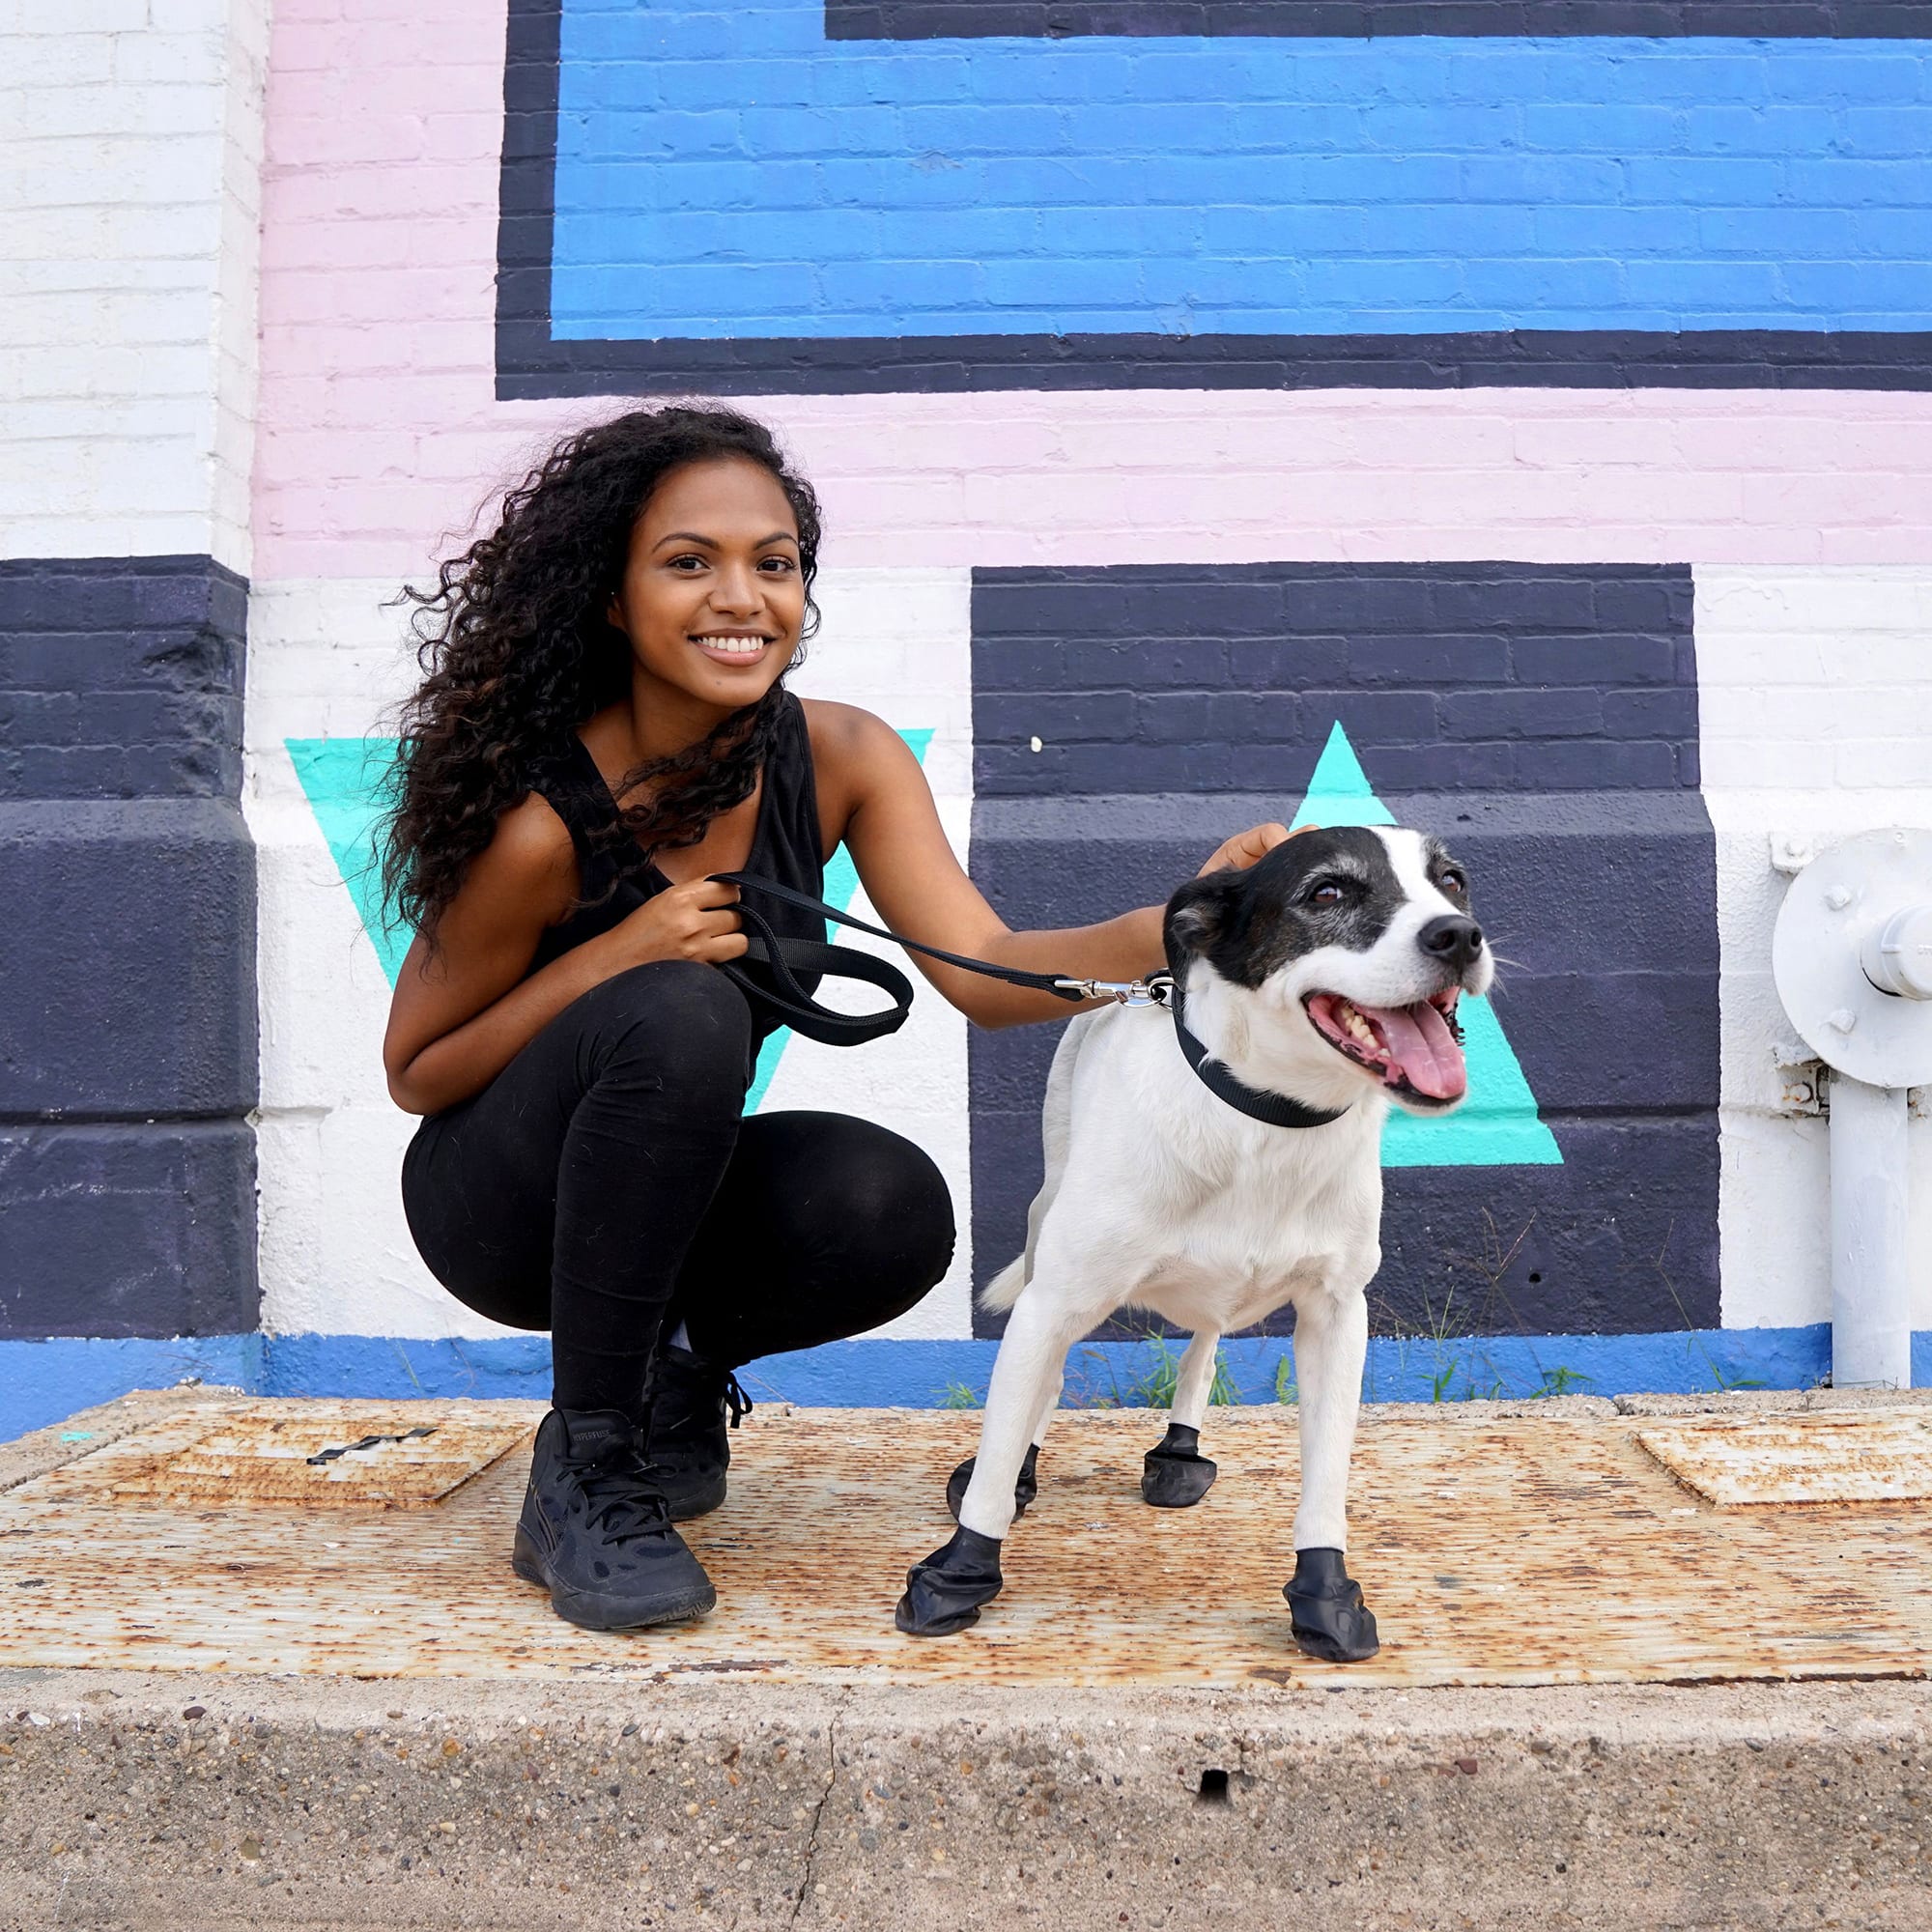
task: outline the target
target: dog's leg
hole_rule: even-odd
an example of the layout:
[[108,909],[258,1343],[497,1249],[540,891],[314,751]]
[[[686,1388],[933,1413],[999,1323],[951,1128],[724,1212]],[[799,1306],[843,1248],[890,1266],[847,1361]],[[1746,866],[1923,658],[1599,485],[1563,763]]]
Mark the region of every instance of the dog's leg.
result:
[[1303,1651],[1327,1661],[1351,1662],[1372,1657],[1379,1647],[1376,1622],[1346,1568],[1347,1492],[1367,1343],[1366,1301],[1360,1288],[1340,1291],[1325,1283],[1296,1302],[1295,1359],[1300,1394],[1301,1494],[1294,1524],[1296,1569],[1283,1592],[1291,1606],[1293,1634]]
[[1199,1453],[1199,1439],[1212,1384],[1220,1336],[1217,1330],[1202,1329],[1192,1336],[1179,1367],[1169,1428],[1161,1441],[1146,1454],[1141,1488],[1144,1500],[1157,1508],[1185,1508],[1199,1502],[1212,1486],[1218,1465]]
[[[1064,1374],[1056,1377],[1036,1425],[1015,1485],[1014,1499],[1014,1518],[1022,1517],[1037,1494],[1037,1459],[1047,1429],[1058,1406],[1064,1384]],[[956,1466],[949,1480],[947,1493],[949,1511],[957,1522],[967,1490],[977,1463],[977,1457],[969,1457]]]
[[1012,1312],[992,1374],[979,1452],[959,1511],[960,1523],[951,1541],[908,1572],[907,1588],[896,1608],[895,1623],[903,1633],[924,1635],[949,1635],[969,1627],[1001,1588],[1000,1544],[1014,1518],[1016,1486],[1050,1392],[1056,1386],[1068,1348],[1090,1323],[1084,1308],[1073,1311],[1032,1285]]

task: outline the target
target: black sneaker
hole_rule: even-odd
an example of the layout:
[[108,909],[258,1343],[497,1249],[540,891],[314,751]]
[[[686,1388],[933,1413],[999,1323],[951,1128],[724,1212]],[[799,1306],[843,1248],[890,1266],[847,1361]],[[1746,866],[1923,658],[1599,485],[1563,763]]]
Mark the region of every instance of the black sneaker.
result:
[[667,1345],[657,1350],[647,1384],[647,1453],[668,1500],[672,1520],[683,1521],[714,1511],[724,1501],[730,1452],[727,1430],[737,1428],[753,1407],[729,1369],[714,1366],[689,1350]]
[[513,1544],[512,1565],[518,1577],[548,1587],[554,1609],[568,1621],[593,1630],[620,1630],[695,1618],[714,1608],[717,1593],[701,1565],[671,1525],[668,1506],[642,1453],[639,1429],[619,1410],[576,1411],[553,1408],[538,1430],[529,1483]]

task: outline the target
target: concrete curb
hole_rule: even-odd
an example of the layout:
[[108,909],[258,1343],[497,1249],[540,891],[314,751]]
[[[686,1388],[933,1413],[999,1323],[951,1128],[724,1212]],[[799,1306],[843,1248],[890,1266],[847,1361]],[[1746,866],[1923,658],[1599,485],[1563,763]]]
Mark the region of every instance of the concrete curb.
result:
[[1620,1927],[1920,1928],[1932,1920],[1926,1809],[1932,1798],[1932,1707],[1917,1683],[1430,1691],[823,1690],[724,1681],[696,1685],[332,1683],[15,1670],[0,1674],[0,1925],[27,1926],[479,1928],[897,1925],[935,1932],[1039,1921],[1098,1926]]

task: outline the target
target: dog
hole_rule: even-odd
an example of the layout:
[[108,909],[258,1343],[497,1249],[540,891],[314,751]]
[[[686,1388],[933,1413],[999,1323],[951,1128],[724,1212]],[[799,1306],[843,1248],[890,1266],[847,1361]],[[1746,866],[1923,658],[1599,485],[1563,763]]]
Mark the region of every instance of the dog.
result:
[[988,1286],[983,1305],[1012,1311],[990,1382],[978,1455],[955,1471],[948,1493],[958,1527],[950,1542],[911,1569],[895,1620],[907,1634],[947,1635],[967,1628],[1001,1589],[1000,1542],[1037,1492],[1037,1460],[1071,1345],[1124,1306],[1146,1309],[1189,1333],[1165,1438],[1146,1455],[1142,1496],[1157,1508],[1197,1504],[1217,1471],[1198,1448],[1220,1338],[1293,1303],[1302,1465],[1293,1576],[1285,1588],[1295,1643],[1326,1661],[1361,1661],[1379,1648],[1375,1620],[1345,1565],[1347,1488],[1367,1343],[1366,1290],[1380,1264],[1381,1131],[1391,1104],[1422,1115],[1446,1113],[1467,1093],[1456,1003],[1492,986],[1493,957],[1471,909],[1467,869],[1437,840],[1406,828],[1351,827],[1308,831],[1278,845],[1251,867],[1199,877],[1173,895],[1164,917],[1166,1013],[1117,1005],[1076,1016],[1055,1053],[1043,1106],[1044,1181],[1030,1210],[1025,1251]]

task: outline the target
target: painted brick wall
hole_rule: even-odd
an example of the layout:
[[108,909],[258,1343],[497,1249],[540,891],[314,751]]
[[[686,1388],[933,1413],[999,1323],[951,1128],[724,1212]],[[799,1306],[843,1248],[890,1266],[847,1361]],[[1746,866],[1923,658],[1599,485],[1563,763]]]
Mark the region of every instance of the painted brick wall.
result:
[[254,853],[238,806],[245,584],[202,557],[0,562],[0,899],[13,909],[0,937],[0,1334],[17,1337],[223,1335],[254,1326],[254,1138],[245,1118],[255,1099]]
[[[1391,1169],[1376,1316],[1384,1332],[1429,1335],[1450,1319],[1461,1332],[1648,1332],[1718,1325],[1719,960],[1711,826],[1697,789],[1697,686],[1690,571],[1659,567],[1323,564],[981,572],[975,589],[976,872],[1011,921],[1044,924],[1101,879],[1122,906],[1162,897],[1224,827],[1304,798],[1338,726],[1395,818],[1441,831],[1472,869],[1481,916],[1510,966],[1496,1008],[1560,1162],[1489,1164],[1454,1143]],[[1032,1030],[973,1037],[974,1247],[984,1279],[1018,1249],[1040,1167],[1036,1121],[1052,1039]]]
[[266,7],[246,0],[81,0],[58,10],[12,9],[1,31],[0,153],[11,213],[0,240],[0,352],[8,372],[7,460],[0,467],[0,890],[10,910],[0,937],[0,1425],[11,1431],[135,1383],[238,1371],[258,1318],[253,1127],[258,1024],[253,955],[255,855],[240,808],[256,372],[260,149],[268,45]]
[[[410,674],[393,590],[423,576],[557,432],[642,393],[750,395],[791,442],[828,505],[826,628],[799,688],[869,704],[920,745],[948,826],[980,881],[1014,919],[1095,919],[1160,893],[1237,822],[1332,810],[1336,727],[1365,793],[1466,843],[1515,966],[1496,1009],[1498,1114],[1462,1144],[1390,1141],[1391,1265],[1379,1290],[1374,1392],[1537,1385],[1554,1363],[1604,1388],[1810,1378],[1824,1364],[1823,1128],[1779,1111],[1776,1054],[1792,1050],[1765,969],[1782,881],[1769,839],[1932,821],[1922,746],[1932,701],[1932,7],[1861,0],[788,0],[735,14],[689,0],[279,0],[270,38],[245,0],[79,0],[57,32],[18,29],[6,44],[26,98],[1,132],[35,212],[1,269],[28,402],[0,498],[4,549],[38,585],[47,559],[208,559],[248,580],[242,804],[258,871],[262,1338],[234,1335],[234,1370],[272,1388],[543,1387],[544,1345],[468,1317],[420,1269],[394,1200],[406,1122],[384,1097],[376,1055],[394,957],[368,896],[366,748]],[[758,1104],[852,1106],[914,1133],[948,1172],[969,1237],[950,1281],[886,1339],[756,1370],[768,1392],[924,1402],[985,1372],[967,1292],[1010,1249],[1031,1179],[1047,1031],[979,1040],[929,997],[902,1037],[857,1056],[792,1043],[766,1067]],[[90,679],[78,617],[0,682],[8,804],[70,834],[128,771],[157,789],[140,811],[226,810],[236,739],[223,651],[142,656],[125,686]],[[109,1112],[139,1081],[50,1035],[6,1064],[36,1131],[72,1068]],[[1932,1330],[1932,1139],[1915,1122],[1917,1322]],[[248,1319],[242,1274],[228,1303],[98,1336]],[[179,1030],[152,1065],[213,1068],[221,1056]],[[234,578],[205,568],[206,607],[232,644]],[[210,1101],[231,1124],[247,1076],[234,1054]],[[83,772],[88,795],[24,789],[28,770]],[[1235,1367],[1264,1393],[1281,1344],[1261,1341]],[[219,948],[192,914],[155,947]]]

